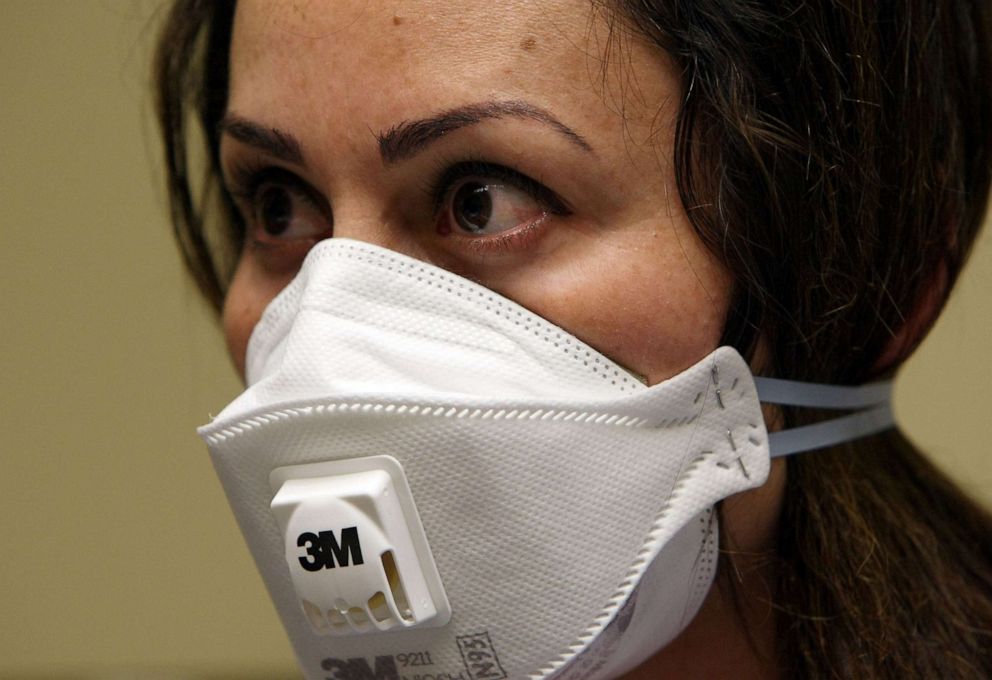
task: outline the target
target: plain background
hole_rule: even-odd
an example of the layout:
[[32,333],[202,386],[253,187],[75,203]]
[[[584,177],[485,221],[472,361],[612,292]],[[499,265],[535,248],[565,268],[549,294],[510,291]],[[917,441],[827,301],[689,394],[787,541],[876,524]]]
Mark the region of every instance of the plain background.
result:
[[[0,677],[104,677],[125,678],[294,677],[291,652],[244,545],[195,429],[240,390],[213,318],[184,277],[169,234],[147,80],[157,3],[112,1],[7,2],[0,4],[0,381]],[[992,432],[990,340],[992,329],[992,243],[987,229],[939,325],[898,377],[895,408],[900,425],[970,492],[992,502],[992,463],[985,457]]]

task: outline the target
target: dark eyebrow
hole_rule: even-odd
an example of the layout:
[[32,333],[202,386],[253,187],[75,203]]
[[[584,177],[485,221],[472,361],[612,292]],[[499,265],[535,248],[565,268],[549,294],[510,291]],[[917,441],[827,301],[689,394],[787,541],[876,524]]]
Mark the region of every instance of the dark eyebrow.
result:
[[381,157],[385,163],[394,163],[408,158],[419,152],[427,145],[460,128],[476,124],[488,119],[511,117],[531,119],[550,126],[584,151],[593,152],[592,148],[584,138],[545,110],[523,101],[510,100],[472,104],[451,109],[429,118],[399,123],[385,132],[376,135]]
[[[476,124],[488,119],[500,119],[506,117],[526,118],[547,124],[585,152],[593,152],[592,148],[584,138],[545,110],[524,101],[508,101],[476,103],[451,109],[429,118],[399,123],[383,133],[375,135],[383,162],[391,164],[408,158],[416,154],[429,144],[460,128]],[[218,131],[228,135],[241,142],[260,149],[279,159],[298,165],[305,165],[301,144],[293,135],[273,127],[267,127],[233,114],[228,114],[218,124]]]
[[235,114],[228,114],[218,123],[218,131],[229,135],[239,141],[263,150],[278,159],[298,165],[305,165],[304,157],[300,143],[294,136],[278,129],[263,126],[243,118]]

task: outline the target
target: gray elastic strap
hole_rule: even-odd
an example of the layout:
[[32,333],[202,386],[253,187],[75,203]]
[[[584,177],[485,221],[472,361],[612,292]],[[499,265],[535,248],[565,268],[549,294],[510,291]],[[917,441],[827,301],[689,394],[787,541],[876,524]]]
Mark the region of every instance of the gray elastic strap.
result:
[[761,377],[754,378],[760,401],[768,403],[815,408],[838,409],[846,409],[850,410],[870,407],[889,402],[891,398],[892,382],[888,381],[855,386],[844,386],[820,384]]
[[770,456],[773,458],[830,446],[877,433],[893,427],[894,421],[890,405],[883,404],[873,408],[819,423],[771,433],[769,437]]
[[890,404],[892,385],[891,381],[876,383],[853,387],[817,384],[757,377],[755,381],[759,398],[762,402],[794,406],[831,409],[861,409],[854,413],[818,423],[776,432],[769,434],[770,457],[777,457],[826,447],[878,433],[894,426],[894,420]]

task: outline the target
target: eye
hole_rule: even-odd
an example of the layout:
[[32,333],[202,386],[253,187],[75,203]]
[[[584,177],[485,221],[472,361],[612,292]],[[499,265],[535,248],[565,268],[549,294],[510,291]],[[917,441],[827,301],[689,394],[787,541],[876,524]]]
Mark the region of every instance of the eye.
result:
[[539,225],[550,215],[566,215],[568,210],[554,193],[536,181],[507,167],[488,163],[473,162],[457,164],[446,171],[438,185],[436,208],[438,233],[445,236],[452,234],[464,237],[478,237],[481,243],[486,237],[505,238],[512,234]]
[[270,167],[257,171],[248,171],[247,177],[240,171],[233,173],[237,178],[234,183],[236,187],[232,192],[246,222],[248,238],[259,246],[277,246],[321,239],[329,237],[334,230],[329,206],[320,194],[296,175],[281,168]]
[[315,239],[330,231],[330,226],[325,218],[323,211],[318,208],[310,197],[304,193],[283,185],[275,184],[267,184],[260,187],[253,205],[253,217],[254,237],[259,240],[276,242]]
[[444,217],[450,226],[470,235],[491,235],[506,231],[518,226],[532,223],[546,217],[548,209],[538,201],[520,189],[480,178],[473,178],[461,182],[452,189],[450,201],[445,207],[447,213]]

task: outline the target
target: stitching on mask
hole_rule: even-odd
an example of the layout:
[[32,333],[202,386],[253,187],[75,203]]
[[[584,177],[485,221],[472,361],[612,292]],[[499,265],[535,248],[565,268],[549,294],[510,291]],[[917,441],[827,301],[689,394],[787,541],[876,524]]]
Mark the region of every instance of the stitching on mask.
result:
[[[552,409],[483,408],[450,406],[422,406],[415,404],[378,404],[370,402],[349,402],[345,403],[331,403],[285,409],[254,415],[215,432],[204,435],[208,444],[216,444],[269,423],[317,414],[350,413],[379,414],[390,414],[410,416],[489,420],[536,420],[569,422],[616,427],[638,428],[645,427],[646,419],[600,411],[575,411]],[[653,427],[664,429],[692,423],[697,415],[664,420]]]
[[712,507],[699,518],[702,537],[702,548],[696,563],[697,570],[695,576],[692,594],[686,602],[686,609],[683,613],[683,623],[692,602],[696,602],[701,606],[701,599],[709,588],[716,566],[716,541],[714,537],[714,521]]
[[[384,253],[370,253],[350,244],[338,244],[338,250],[322,250],[316,253],[318,259],[342,256],[395,272],[430,286],[445,290],[476,305],[485,304],[485,309],[519,326],[522,322],[511,315],[525,319],[522,323],[525,331],[531,331],[531,322],[539,329],[538,316],[529,323],[521,309],[509,309],[503,300],[498,299],[491,291],[473,291],[461,281],[455,280],[449,274],[425,269],[417,263],[397,262]],[[584,361],[579,355],[580,348],[569,348],[573,340],[556,330],[546,329],[534,330],[534,335],[557,348],[574,360],[580,361],[595,374],[625,392],[635,382],[621,370],[611,369],[598,357],[586,349]],[[589,359],[593,360],[593,366],[589,367]],[[438,279],[437,283],[427,279]]]

